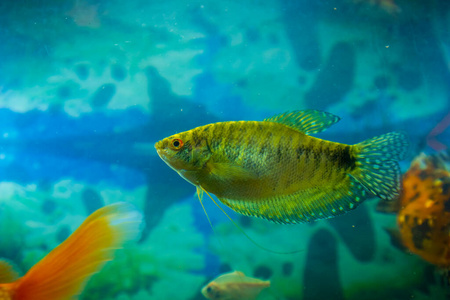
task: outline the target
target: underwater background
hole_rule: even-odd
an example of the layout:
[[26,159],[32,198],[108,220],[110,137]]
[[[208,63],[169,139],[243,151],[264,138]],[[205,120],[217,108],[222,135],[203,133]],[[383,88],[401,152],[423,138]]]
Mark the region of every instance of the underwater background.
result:
[[[227,212],[258,244],[275,251],[303,251],[284,255],[267,252],[251,243],[206,196],[203,202],[214,227],[213,232],[195,194],[195,187],[181,178],[159,158],[154,148],[155,142],[172,134],[210,123],[233,120],[260,120],[282,112],[303,109],[318,109],[341,116],[341,121],[317,137],[351,145],[389,131],[406,131],[411,143],[407,159],[399,164],[405,173],[416,156],[440,157],[441,163],[427,166],[445,171],[435,182],[439,187],[437,198],[445,218],[441,229],[446,233],[439,242],[448,256],[450,252],[450,198],[448,156],[443,155],[450,143],[450,1],[430,0],[269,0],[227,1],[77,0],[18,1],[2,0],[0,8],[0,257],[14,263],[22,274],[68,237],[88,215],[102,206],[121,201],[133,203],[143,212],[146,225],[139,242],[128,244],[116,253],[116,257],[89,281],[80,299],[204,299],[200,291],[205,284],[224,272],[239,270],[250,276],[272,281],[259,299],[450,299],[447,274],[450,264],[432,264],[414,251],[435,230],[430,222],[415,221],[413,245],[399,245],[397,209],[384,209],[377,198],[368,200],[344,216],[298,225],[281,225],[239,215],[224,206]],[[420,183],[434,177],[429,172],[415,177],[427,192],[433,188]]]

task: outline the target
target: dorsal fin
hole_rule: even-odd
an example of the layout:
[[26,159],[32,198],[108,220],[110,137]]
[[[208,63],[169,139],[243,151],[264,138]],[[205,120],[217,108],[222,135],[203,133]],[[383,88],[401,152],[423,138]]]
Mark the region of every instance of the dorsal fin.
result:
[[269,122],[275,122],[283,124],[289,127],[302,132],[306,134],[313,134],[318,133],[323,131],[340,120],[338,116],[326,112],[315,110],[303,110],[297,111],[288,112],[271,117],[263,120]]
[[9,283],[13,282],[19,278],[19,274],[15,271],[14,267],[8,262],[5,260],[0,260],[0,283]]

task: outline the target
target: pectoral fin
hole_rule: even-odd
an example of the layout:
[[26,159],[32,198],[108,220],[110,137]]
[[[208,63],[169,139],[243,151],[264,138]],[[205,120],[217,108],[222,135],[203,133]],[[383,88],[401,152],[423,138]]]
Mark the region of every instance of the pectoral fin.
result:
[[219,163],[207,162],[207,166],[209,169],[211,174],[220,178],[224,180],[248,180],[257,178],[257,174],[254,173],[238,165],[230,163]]

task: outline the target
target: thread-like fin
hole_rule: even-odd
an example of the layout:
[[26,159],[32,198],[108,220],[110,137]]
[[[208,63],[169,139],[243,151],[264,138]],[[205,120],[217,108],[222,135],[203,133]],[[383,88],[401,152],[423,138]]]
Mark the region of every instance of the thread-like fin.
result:
[[196,191],[200,202],[202,203],[203,199],[203,195],[204,193],[202,188],[198,186],[196,186]]
[[1,261],[0,259],[0,283],[9,283],[14,281],[18,279],[19,277],[18,273],[14,268],[11,263],[7,262],[7,261],[2,259]]
[[[196,188],[198,188],[202,189],[209,197],[213,202],[225,215],[240,232],[251,242],[256,246],[268,252],[276,254],[293,254],[298,253],[304,251],[303,249],[299,250],[289,251],[285,252],[279,251],[275,251],[267,248],[260,245],[249,236],[247,234],[223,209],[212,197],[208,192],[201,187],[200,186]],[[210,225],[213,231],[215,232],[214,227],[213,227],[200,198],[199,196],[199,198],[200,202],[207,217]]]
[[289,127],[302,132],[306,134],[315,134],[321,132],[325,130],[340,120],[340,118],[330,113],[325,112],[316,110],[303,110],[299,111],[296,111],[280,114],[263,120],[269,122],[275,122],[283,124]]
[[80,294],[90,276],[100,270],[105,262],[113,259],[114,250],[120,248],[125,241],[137,239],[141,230],[142,215],[134,206],[128,203],[118,203],[100,208],[89,216],[73,234],[30,269],[26,275],[17,281],[14,288],[14,299],[29,300],[66,300]]
[[378,136],[355,145],[356,149],[357,168],[350,174],[369,191],[383,200],[391,200],[397,198],[400,192],[400,168],[397,161],[404,158],[408,149],[409,143],[407,136],[403,133],[399,132],[393,132]]
[[284,224],[292,224],[309,222],[321,219],[331,218],[345,213],[355,208],[368,197],[367,193],[362,185],[349,176],[341,183],[330,188],[313,188],[299,191],[294,194],[255,201],[224,199],[218,199],[235,211],[243,215],[261,218],[277,223]]
[[[224,247],[223,243],[222,242],[217,234],[213,225],[205,208],[203,204],[203,199],[204,191],[200,186],[196,186],[197,190],[197,193],[199,201],[206,216],[209,224],[216,237],[218,238],[218,240],[222,247]],[[210,196],[209,193],[208,196]]]

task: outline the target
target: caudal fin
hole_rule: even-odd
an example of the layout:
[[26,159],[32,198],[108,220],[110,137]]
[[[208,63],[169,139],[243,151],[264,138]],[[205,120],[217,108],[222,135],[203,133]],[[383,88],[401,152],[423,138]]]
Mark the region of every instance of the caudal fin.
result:
[[27,274],[16,282],[14,299],[27,300],[60,300],[71,299],[75,296],[80,294],[90,276],[99,271],[106,261],[112,260],[115,249],[121,248],[122,244],[129,240],[136,239],[140,232],[142,221],[142,215],[129,203],[118,203],[101,208],[91,214],[73,234],[29,270]]
[[375,195],[385,200],[391,200],[399,196],[400,188],[400,169],[397,161],[403,159],[408,149],[409,144],[407,136],[403,133],[399,132],[393,132],[378,136],[355,145],[357,153],[357,169],[350,174],[368,190]]

